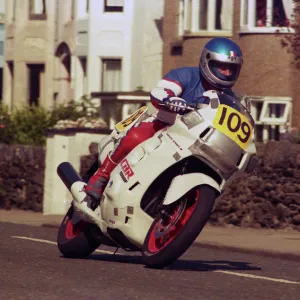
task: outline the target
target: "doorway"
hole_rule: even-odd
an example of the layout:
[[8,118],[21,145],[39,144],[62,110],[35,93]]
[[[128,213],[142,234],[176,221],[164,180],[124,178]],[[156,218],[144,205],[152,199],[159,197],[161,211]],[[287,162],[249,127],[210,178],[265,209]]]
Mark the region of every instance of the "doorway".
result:
[[43,64],[29,64],[27,65],[28,69],[28,103],[31,107],[31,105],[39,106],[40,102],[40,98],[42,94],[43,86],[43,81],[45,69],[45,65]]

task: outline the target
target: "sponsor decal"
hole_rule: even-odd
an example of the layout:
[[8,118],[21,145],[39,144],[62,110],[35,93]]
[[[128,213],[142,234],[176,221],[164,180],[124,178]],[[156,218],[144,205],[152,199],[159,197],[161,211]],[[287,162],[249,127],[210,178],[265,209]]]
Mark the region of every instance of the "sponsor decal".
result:
[[166,135],[177,147],[181,150],[183,150],[179,144],[169,135],[169,133],[166,134]]
[[130,206],[128,206],[127,209],[127,214],[133,214],[134,212],[134,207]]
[[181,157],[179,153],[177,151],[173,156],[176,161],[180,160]]
[[119,173],[119,174],[124,183],[128,182],[128,181],[122,171]]
[[229,51],[228,56],[228,58],[232,60],[236,59],[236,55],[237,56],[235,52],[233,51]]
[[130,177],[131,177],[135,174],[134,173],[127,160],[128,159],[123,159],[122,163],[121,161],[121,166],[122,172],[124,175],[126,180],[128,181]]
[[144,106],[142,107],[130,116],[124,120],[115,125],[115,128],[120,132],[122,132],[126,130],[132,123],[137,121],[147,110],[148,109],[147,106]]

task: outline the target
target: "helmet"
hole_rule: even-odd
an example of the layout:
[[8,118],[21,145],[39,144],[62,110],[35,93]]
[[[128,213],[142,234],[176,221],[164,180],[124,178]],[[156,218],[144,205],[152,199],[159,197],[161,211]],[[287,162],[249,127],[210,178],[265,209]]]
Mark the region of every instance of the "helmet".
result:
[[[214,38],[207,43],[202,51],[200,59],[200,71],[203,77],[213,86],[218,89],[225,89],[230,88],[234,85],[238,78],[241,68],[243,60],[242,55],[241,49],[236,43],[229,39],[225,38]],[[222,69],[228,69],[227,73],[222,72]]]

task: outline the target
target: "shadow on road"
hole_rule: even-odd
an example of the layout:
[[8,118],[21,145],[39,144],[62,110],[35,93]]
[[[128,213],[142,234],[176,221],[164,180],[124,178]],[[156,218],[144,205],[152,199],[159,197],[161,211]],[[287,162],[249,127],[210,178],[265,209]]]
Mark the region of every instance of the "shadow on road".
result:
[[[206,261],[202,260],[190,260],[180,259],[175,262],[169,266],[164,269],[167,270],[193,271],[203,272],[204,271],[226,270],[228,271],[245,271],[262,270],[261,267],[251,266],[250,263],[246,262],[227,261],[221,260]],[[114,262],[132,264],[139,264],[144,265],[143,261],[141,256],[121,255],[91,254],[87,259],[103,261],[110,262]]]
[[246,262],[223,261],[223,260],[206,261],[200,260],[178,260],[168,267],[166,269],[173,270],[198,271],[212,271],[219,270],[236,271],[259,270],[261,270],[261,267],[251,266],[250,267],[250,263]]

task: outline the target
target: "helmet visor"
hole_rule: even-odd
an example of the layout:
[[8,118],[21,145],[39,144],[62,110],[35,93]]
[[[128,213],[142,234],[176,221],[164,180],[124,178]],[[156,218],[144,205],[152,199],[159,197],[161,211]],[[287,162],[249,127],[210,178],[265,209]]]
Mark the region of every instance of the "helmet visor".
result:
[[240,64],[222,62],[213,60],[210,60],[208,64],[210,70],[218,79],[226,81],[232,81],[236,80],[239,74],[240,70]]

